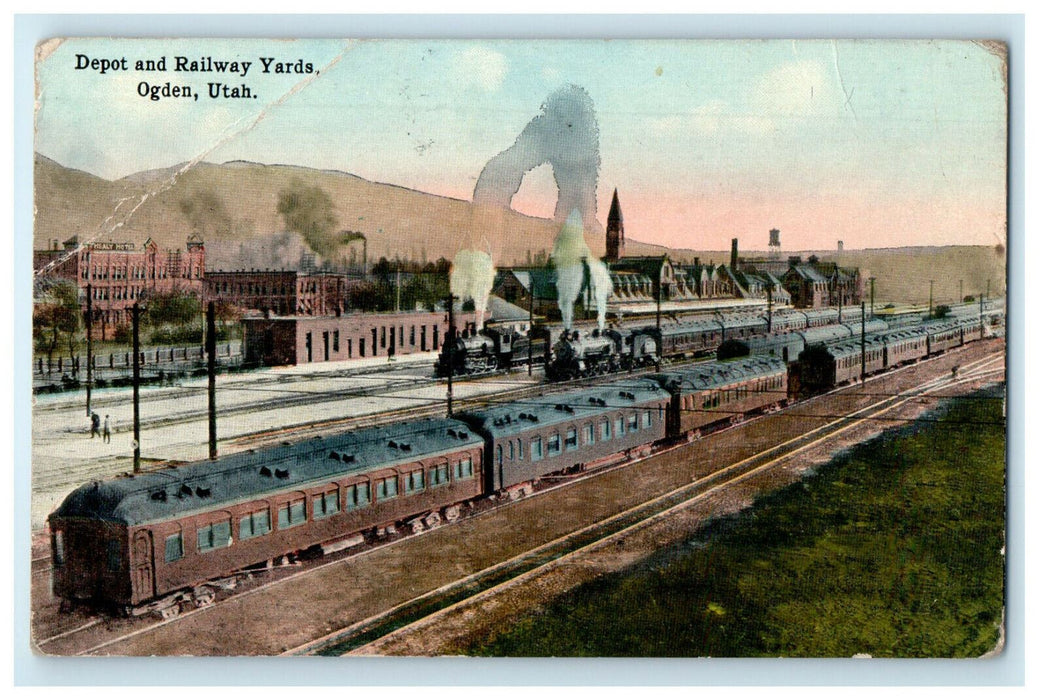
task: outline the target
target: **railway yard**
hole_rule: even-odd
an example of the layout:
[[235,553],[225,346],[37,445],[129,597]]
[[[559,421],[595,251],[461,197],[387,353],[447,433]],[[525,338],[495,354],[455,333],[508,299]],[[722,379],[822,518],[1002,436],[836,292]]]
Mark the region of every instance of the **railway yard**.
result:
[[[93,411],[111,415],[115,429],[111,444],[90,436],[83,403],[58,396],[39,397],[34,407],[32,507],[33,549],[32,578],[33,638],[40,653],[59,655],[441,654],[504,627],[516,616],[585,581],[628,566],[684,537],[692,539],[703,521],[744,508],[757,493],[789,483],[839,450],[931,409],[939,399],[1005,382],[1005,343],[991,338],[803,400],[685,443],[569,478],[552,476],[539,480],[526,498],[484,498],[464,519],[412,534],[402,531],[320,558],[282,559],[274,565],[212,582],[213,601],[166,620],[156,615],[117,617],[80,607],[65,611],[51,592],[51,563],[45,529],[46,517],[68,492],[83,482],[129,471],[131,405],[125,393],[96,393]],[[224,454],[380,421],[392,421],[445,411],[446,384],[432,378],[433,354],[413,362],[331,365],[322,371],[285,368],[219,377],[219,452]],[[142,456],[160,463],[206,458],[206,382],[150,389],[142,392]],[[542,378],[523,371],[454,382],[454,397],[464,402],[534,393]]]

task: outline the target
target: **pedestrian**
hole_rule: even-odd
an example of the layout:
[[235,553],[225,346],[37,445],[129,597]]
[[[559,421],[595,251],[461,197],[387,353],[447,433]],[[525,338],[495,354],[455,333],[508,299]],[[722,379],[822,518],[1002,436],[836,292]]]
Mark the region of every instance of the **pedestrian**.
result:
[[99,435],[100,418],[96,412],[92,412],[91,417],[91,437],[92,439]]
[[391,362],[390,363],[394,361],[394,347],[391,343],[388,348],[388,362]]
[[103,441],[110,444],[111,440],[110,417],[107,413],[104,420],[103,429]]

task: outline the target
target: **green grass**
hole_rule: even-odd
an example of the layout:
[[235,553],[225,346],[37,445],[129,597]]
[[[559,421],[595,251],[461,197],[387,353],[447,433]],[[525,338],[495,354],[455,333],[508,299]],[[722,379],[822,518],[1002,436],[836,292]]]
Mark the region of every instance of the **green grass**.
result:
[[991,650],[997,641],[1003,601],[1005,497],[1005,429],[999,390],[958,400],[907,428],[894,430],[839,457],[803,481],[764,498],[740,515],[712,522],[680,546],[661,553],[626,572],[579,587],[492,639],[477,640],[450,653],[502,656],[604,656],[847,657],[861,652],[878,657],[975,657]]

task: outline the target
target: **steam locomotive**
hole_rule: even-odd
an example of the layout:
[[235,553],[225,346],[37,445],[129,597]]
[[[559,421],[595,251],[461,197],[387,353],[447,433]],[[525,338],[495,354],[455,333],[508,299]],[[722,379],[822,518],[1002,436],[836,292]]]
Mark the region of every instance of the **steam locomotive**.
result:
[[529,361],[544,362],[549,344],[547,331],[535,328],[531,335],[522,334],[514,330],[506,331],[494,328],[484,328],[477,332],[456,337],[443,345],[435,367],[437,377],[475,375],[508,370],[513,367],[525,365]]

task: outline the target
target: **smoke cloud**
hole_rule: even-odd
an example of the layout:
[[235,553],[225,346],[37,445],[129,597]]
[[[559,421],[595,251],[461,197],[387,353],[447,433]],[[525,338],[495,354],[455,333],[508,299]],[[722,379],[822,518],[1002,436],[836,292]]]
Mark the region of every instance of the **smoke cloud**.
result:
[[606,302],[613,288],[610,275],[605,265],[594,256],[585,241],[581,213],[575,209],[566,220],[555,240],[552,256],[556,271],[557,301],[562,317],[565,331],[573,327],[573,307],[584,285],[586,268],[588,269],[589,288],[597,305],[598,325],[601,330],[605,327]]
[[[583,236],[584,228],[594,232],[602,230],[596,217],[596,189],[600,164],[598,130],[593,100],[581,86],[566,85],[549,94],[541,108],[541,112],[526,125],[512,146],[492,158],[481,171],[473,195],[473,210],[468,243],[455,259],[451,275],[451,289],[472,290],[468,295],[476,301],[477,316],[482,317],[494,275],[492,257],[477,250],[489,246],[496,254],[505,229],[505,215],[527,172],[546,163],[551,164],[558,194],[554,218],[566,228],[568,217],[577,214],[565,239],[562,230],[556,244],[562,264],[557,260],[557,286],[560,306],[566,327],[572,325],[573,304],[583,285],[585,260],[591,268],[603,265],[591,255]],[[606,267],[590,276],[602,286]],[[609,291],[609,272],[604,277]],[[605,312],[606,297],[601,302]]]

